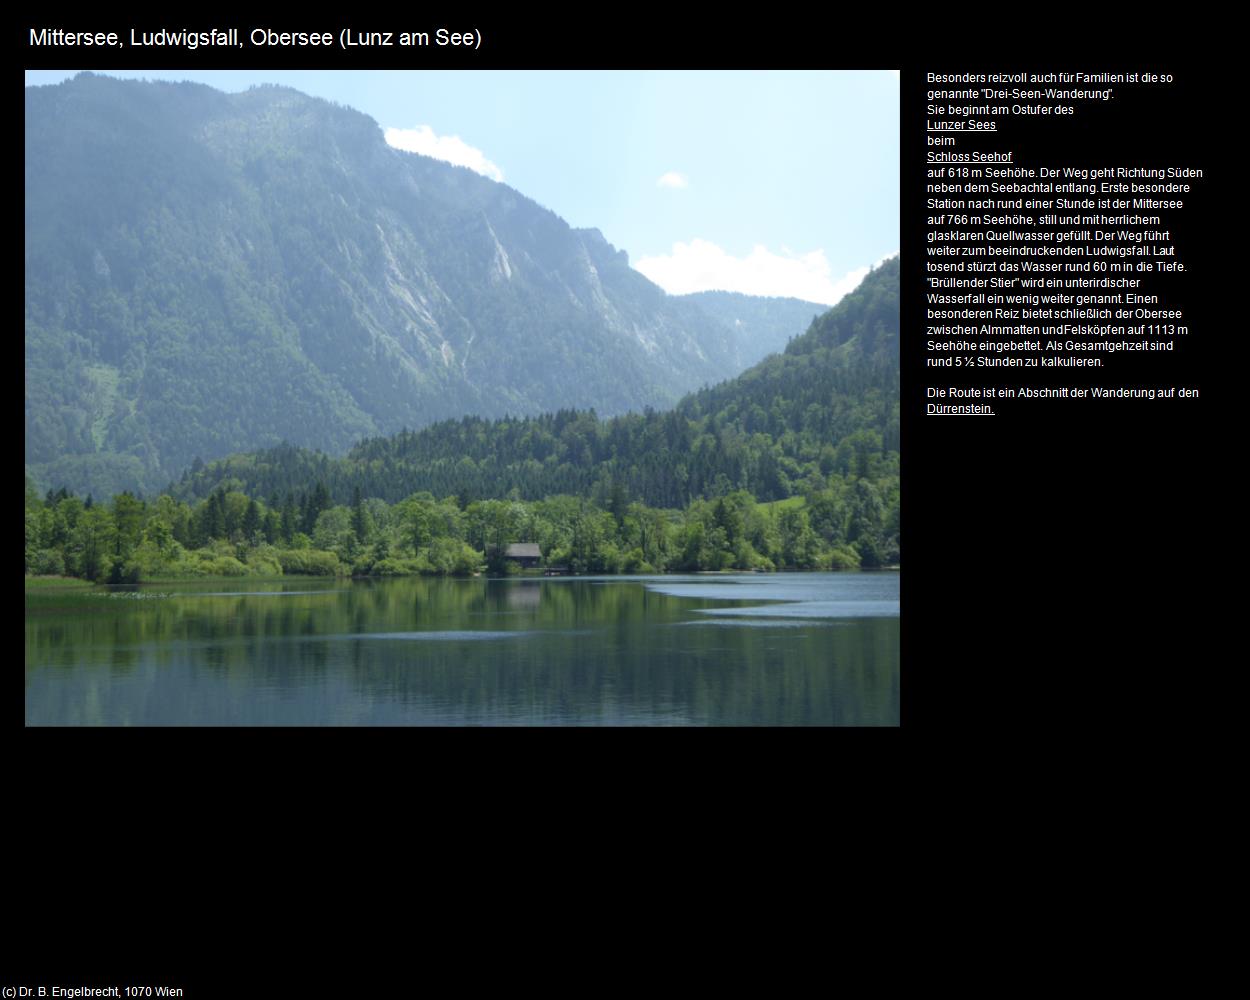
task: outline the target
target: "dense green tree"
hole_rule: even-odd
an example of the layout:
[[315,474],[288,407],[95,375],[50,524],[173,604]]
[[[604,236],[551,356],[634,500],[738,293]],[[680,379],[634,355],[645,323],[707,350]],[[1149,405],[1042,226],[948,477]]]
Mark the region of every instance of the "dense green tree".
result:
[[259,505],[254,499],[249,499],[243,519],[242,529],[244,540],[254,544],[261,535],[262,523],[262,517]]
[[412,548],[415,555],[419,554],[423,548],[427,547],[435,536],[434,498],[427,491],[410,496],[397,506],[397,515],[400,520],[404,539]]
[[281,526],[280,533],[281,539],[287,546],[291,544],[298,525],[296,508],[293,496],[288,492],[283,504],[281,514]]
[[115,533],[115,544],[114,555],[118,563],[125,563],[130,557],[140,540],[146,519],[146,505],[126,491],[114,497],[112,511]]
[[67,556],[72,555],[73,563],[66,559],[70,574],[94,581],[105,581],[112,573],[115,558],[117,531],[113,517],[107,508],[95,505],[87,509],[84,504],[84,511],[74,530],[74,534],[70,541]]
[[358,547],[358,543],[353,529],[350,509],[344,506],[338,506],[322,512],[318,517],[312,537],[313,546],[319,550],[336,552],[340,559],[350,563]]
[[366,542],[368,535],[368,525],[367,516],[360,487],[356,485],[353,489],[352,508],[352,525],[357,541],[362,544]]

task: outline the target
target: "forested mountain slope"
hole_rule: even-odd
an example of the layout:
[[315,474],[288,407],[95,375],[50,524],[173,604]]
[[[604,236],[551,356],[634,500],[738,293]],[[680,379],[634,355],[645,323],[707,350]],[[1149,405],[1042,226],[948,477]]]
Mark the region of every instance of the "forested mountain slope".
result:
[[471,499],[515,495],[530,500],[558,494],[580,494],[608,503],[614,494],[656,506],[681,507],[698,497],[713,498],[743,488],[761,500],[773,500],[858,480],[870,481],[896,505],[899,433],[899,260],[894,257],[869,274],[860,287],[815,321],[779,355],[773,355],[736,378],[686,397],[672,410],[601,419],[593,412],[564,410],[532,418],[493,420],[470,418],[442,422],[424,430],[362,441],[343,460],[287,446],[235,457],[192,470],[174,488],[183,499],[205,497],[220,486],[270,498],[309,489],[311,483],[322,483],[336,502],[347,503],[356,491],[393,502],[419,490]]
[[59,85],[25,91],[25,438],[27,471],[44,486],[103,493],[160,488],[193,461],[284,442],[340,454],[355,441],[470,413],[491,417],[595,406],[602,414],[673,405],[684,392],[737,372],[732,334],[693,303],[669,296],[633,269],[596,229],[578,230],[516,191],[465,169],[388,147],[377,123],[363,114],[283,88],[266,86],[231,96],[201,85],[127,81],[85,74]]

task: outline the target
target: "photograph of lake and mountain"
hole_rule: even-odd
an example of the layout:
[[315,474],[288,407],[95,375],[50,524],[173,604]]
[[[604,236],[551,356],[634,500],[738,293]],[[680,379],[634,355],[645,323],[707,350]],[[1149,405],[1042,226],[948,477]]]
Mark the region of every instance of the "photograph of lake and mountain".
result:
[[898,72],[236,71],[25,73],[25,718],[27,726],[898,726],[900,722],[899,81]]

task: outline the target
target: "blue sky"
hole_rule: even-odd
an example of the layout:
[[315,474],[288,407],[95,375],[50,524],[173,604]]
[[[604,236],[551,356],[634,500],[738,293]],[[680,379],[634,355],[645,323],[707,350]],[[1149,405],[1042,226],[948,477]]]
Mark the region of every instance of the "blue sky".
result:
[[[674,294],[716,287],[762,295],[790,295],[831,304],[852,287],[869,267],[899,248],[899,74],[885,71],[109,71],[115,76],[194,80],[231,92],[262,82],[279,83],[356,108],[377,120],[393,145],[461,163],[512,186],[578,227],[597,227],[643,273]],[[26,85],[57,83],[74,72],[26,71]]]

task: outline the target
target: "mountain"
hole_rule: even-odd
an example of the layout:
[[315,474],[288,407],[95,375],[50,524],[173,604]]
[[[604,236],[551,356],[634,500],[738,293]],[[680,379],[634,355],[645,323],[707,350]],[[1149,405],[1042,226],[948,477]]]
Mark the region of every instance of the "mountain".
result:
[[788,341],[802,333],[817,316],[827,311],[827,306],[794,298],[755,296],[725,291],[706,291],[679,296],[681,300],[695,305],[729,329],[732,335],[731,347],[735,366],[740,372],[768,355],[784,350]]
[[528,500],[564,493],[593,497],[604,504],[623,497],[662,507],[683,507],[697,497],[714,498],[744,488],[761,500],[774,500],[856,481],[869,483],[898,510],[900,269],[897,256],[869,273],[862,283],[785,347],[734,379],[686,396],[674,409],[600,419],[596,414],[566,410],[530,418],[449,420],[416,432],[362,441],[341,459],[288,446],[232,457],[188,472],[172,491],[181,499],[204,498],[219,488],[236,489],[254,497],[270,498],[306,492],[318,483],[336,503],[349,503],[355,492],[395,502],[421,489],[440,497],[495,498],[513,494]]
[[361,113],[281,87],[260,87],[232,96],[201,85],[127,81],[84,74],[62,84],[25,90],[25,345],[27,470],[40,483],[102,494],[158,488],[193,461],[284,442],[340,454],[355,441],[470,413],[491,417],[590,406],[605,414],[674,404],[683,392],[741,371],[733,334],[692,302],[669,296],[633,269],[596,229],[577,229],[514,190],[460,167],[388,147],[376,122]]

